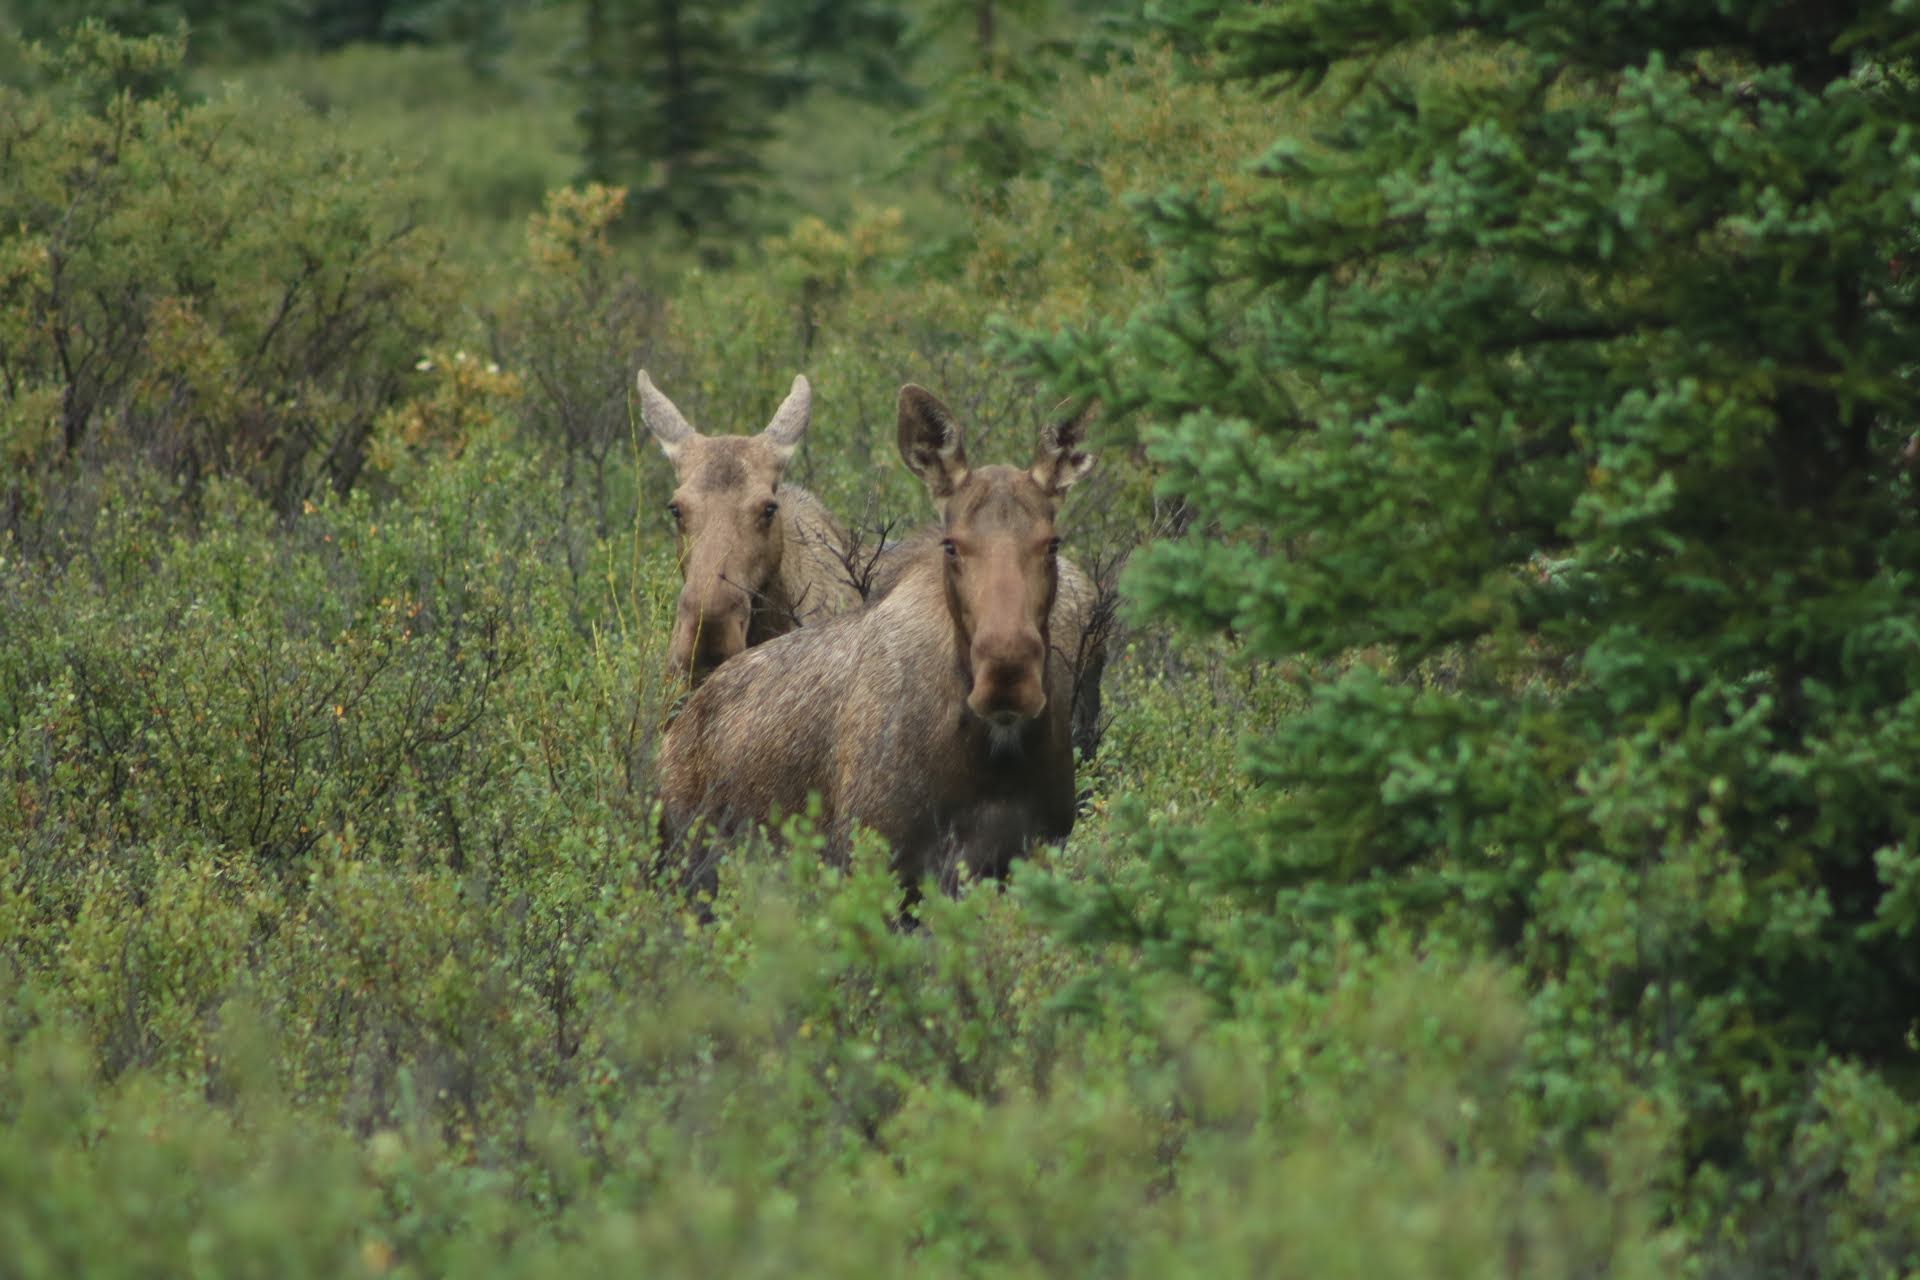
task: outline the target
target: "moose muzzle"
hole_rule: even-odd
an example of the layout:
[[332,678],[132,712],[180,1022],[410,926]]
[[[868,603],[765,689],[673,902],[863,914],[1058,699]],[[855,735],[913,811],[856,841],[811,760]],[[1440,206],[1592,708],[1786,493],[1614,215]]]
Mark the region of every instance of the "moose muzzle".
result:
[[670,656],[676,669],[686,671],[695,686],[723,662],[746,649],[751,605],[744,592],[727,590],[705,600],[691,599],[683,593],[679,605],[671,641]]
[[971,649],[972,686],[967,699],[968,707],[976,714],[1002,727],[1036,718],[1044,710],[1047,700],[1044,684],[1045,643],[1038,630],[1030,627],[1015,631],[975,635]]

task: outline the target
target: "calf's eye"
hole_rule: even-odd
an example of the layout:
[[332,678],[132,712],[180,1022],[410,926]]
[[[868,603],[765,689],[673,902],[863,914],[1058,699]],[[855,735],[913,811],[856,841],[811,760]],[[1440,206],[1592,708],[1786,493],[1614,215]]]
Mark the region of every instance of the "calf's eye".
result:
[[768,501],[764,506],[762,510],[762,518],[764,521],[771,522],[777,514],[779,510],[779,504],[774,501]]

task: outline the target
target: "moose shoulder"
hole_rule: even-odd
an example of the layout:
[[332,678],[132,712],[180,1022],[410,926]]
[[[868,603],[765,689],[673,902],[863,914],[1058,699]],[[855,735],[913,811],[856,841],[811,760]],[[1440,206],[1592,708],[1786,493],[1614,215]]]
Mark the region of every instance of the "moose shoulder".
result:
[[670,643],[671,663],[697,683],[728,658],[792,629],[858,607],[862,598],[849,572],[850,540],[845,528],[806,489],[782,483],[782,476],[810,422],[811,389],[805,376],[796,376],[789,394],[763,432],[753,436],[707,436],[697,432],[642,370],[637,377],[643,419],[675,470],[676,487],[668,509],[678,531],[683,582]]
[[1062,606],[1055,515],[1058,499],[1093,463],[1080,447],[1085,417],[1048,427],[1031,468],[968,466],[959,422],[931,393],[909,384],[899,396],[899,443],[904,460],[926,483],[941,514],[940,523],[893,552],[890,590],[864,611],[811,626],[750,650],[715,673],[691,698],[664,737],[661,759],[663,831],[671,849],[726,833],[778,811],[798,812],[817,793],[831,850],[843,852],[856,822],[889,840],[898,872],[911,884],[930,872],[949,885],[960,868],[997,877],[1038,841],[1063,838],[1073,825],[1072,670],[1051,638]]

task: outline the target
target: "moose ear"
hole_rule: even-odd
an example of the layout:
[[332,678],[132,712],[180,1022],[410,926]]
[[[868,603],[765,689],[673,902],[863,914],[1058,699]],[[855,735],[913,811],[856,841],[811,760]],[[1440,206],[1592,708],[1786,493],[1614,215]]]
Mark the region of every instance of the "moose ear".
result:
[[965,479],[968,473],[960,424],[949,409],[930,392],[915,384],[906,384],[900,390],[898,400],[898,443],[902,457],[909,469],[919,475],[937,501],[951,496]]
[[698,438],[698,434],[672,402],[653,385],[646,371],[640,370],[636,378],[641,404],[642,419],[670,461],[678,465],[679,457],[687,443]]
[[1091,425],[1097,416],[1096,407],[1090,404],[1076,415],[1057,419],[1042,430],[1037,454],[1029,474],[1044,491],[1053,496],[1060,495],[1091,470],[1096,459],[1082,449]]
[[791,458],[810,424],[811,398],[810,384],[803,374],[795,376],[790,392],[760,436],[773,450],[778,460],[783,464]]

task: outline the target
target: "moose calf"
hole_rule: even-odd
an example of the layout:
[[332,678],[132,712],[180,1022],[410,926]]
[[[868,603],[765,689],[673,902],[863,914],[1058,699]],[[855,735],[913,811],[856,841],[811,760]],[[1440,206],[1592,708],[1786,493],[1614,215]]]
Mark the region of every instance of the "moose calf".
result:
[[698,433],[642,370],[637,377],[643,420],[674,467],[677,485],[668,509],[679,531],[683,582],[670,644],[671,663],[696,685],[730,656],[790,630],[857,607],[863,601],[850,570],[850,535],[807,490],[780,481],[810,422],[811,392],[807,378],[796,375],[790,393],[762,433],[749,437],[711,437]]

